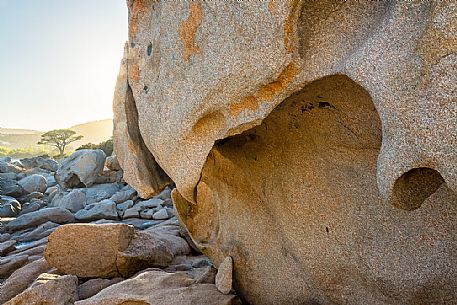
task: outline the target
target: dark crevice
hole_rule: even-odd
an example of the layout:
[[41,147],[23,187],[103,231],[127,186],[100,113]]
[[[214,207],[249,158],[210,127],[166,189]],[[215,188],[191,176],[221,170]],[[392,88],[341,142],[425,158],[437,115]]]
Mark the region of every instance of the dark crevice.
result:
[[147,176],[141,181],[150,181],[153,185],[150,186],[156,191],[160,191],[172,181],[155,160],[155,158],[147,148],[140,132],[139,125],[138,112],[131,87],[128,85],[125,104],[125,110],[127,122],[127,132],[137,152],[138,157],[144,161],[143,164],[147,167],[138,171],[140,175]]
[[393,190],[393,205],[401,209],[411,211],[420,207],[424,201],[438,189],[445,181],[438,171],[425,167],[421,167],[419,168],[415,168],[405,173],[395,182]]

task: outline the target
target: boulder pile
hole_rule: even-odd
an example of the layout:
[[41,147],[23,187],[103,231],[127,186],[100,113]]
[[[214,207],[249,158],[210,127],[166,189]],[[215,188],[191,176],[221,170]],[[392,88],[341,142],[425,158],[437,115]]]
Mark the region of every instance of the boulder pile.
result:
[[38,157],[13,161],[9,157],[0,160],[0,304],[50,304],[54,305],[79,304],[121,304],[137,302],[143,304],[234,304],[240,304],[238,297],[231,292],[231,280],[229,289],[216,284],[217,271],[210,260],[199,251],[176,218],[175,211],[171,198],[172,184],[156,195],[147,199],[141,199],[136,191],[122,180],[122,171],[115,156],[106,157],[102,150],[80,150],[58,163],[51,159]]

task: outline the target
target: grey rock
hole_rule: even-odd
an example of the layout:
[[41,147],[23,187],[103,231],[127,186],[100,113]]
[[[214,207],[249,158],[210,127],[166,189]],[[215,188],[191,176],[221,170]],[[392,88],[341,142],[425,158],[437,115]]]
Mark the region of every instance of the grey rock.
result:
[[123,278],[119,278],[107,279],[98,278],[96,279],[90,279],[83,283],[78,286],[78,292],[79,300],[83,300],[93,296],[95,295],[102,290],[112,285],[120,282],[124,280]]
[[11,179],[5,178],[0,177],[0,195],[5,195],[17,197],[21,196],[23,194],[23,190],[21,186],[19,185],[17,181]]
[[153,216],[155,212],[153,209],[145,209],[140,212],[140,218],[145,219],[153,219]]
[[146,208],[150,209],[152,208],[156,208],[160,206],[164,203],[164,200],[155,197],[148,200],[142,201],[137,202],[136,205],[142,209],[146,209]]
[[102,200],[107,199],[114,195],[114,194],[120,190],[121,186],[120,184],[116,183],[108,183],[104,184],[100,184],[94,185],[88,188],[87,188],[81,190],[86,194],[86,204],[89,204],[102,201]]
[[153,214],[153,219],[156,220],[164,220],[170,218],[166,209],[164,207]]
[[62,187],[69,188],[82,186],[90,187],[95,181],[98,176],[102,171],[104,166],[106,155],[102,150],[96,149],[98,150],[80,150],[76,151],[70,156],[64,159],[60,164],[55,175],[56,180]]
[[133,218],[138,218],[141,211],[141,207],[137,206],[133,206],[133,207],[126,209],[122,215],[123,220],[124,219]]
[[5,161],[0,161],[0,173],[14,173],[18,174],[18,173],[22,172],[22,168],[19,167],[10,163],[4,162]]
[[230,257],[226,257],[223,261],[219,266],[215,281],[216,286],[219,291],[224,294],[229,294],[231,289],[232,289],[232,285],[233,277],[232,279],[233,269],[233,259]]
[[44,175],[46,179],[47,183],[47,186],[48,188],[53,187],[57,185],[57,181],[55,179],[54,175]]
[[10,240],[0,243],[0,256],[5,256],[6,254],[15,250],[16,240]]
[[134,203],[132,200],[128,200],[124,202],[123,203],[117,204],[116,208],[117,208],[119,216],[121,216],[122,217],[124,213],[127,209],[129,209],[133,207]]
[[42,193],[46,190],[47,186],[47,182],[45,177],[41,175],[37,174],[33,174],[22,179],[18,182],[25,192],[30,193],[34,192],[38,192]]
[[74,222],[75,219],[72,213],[66,209],[62,208],[54,207],[49,208],[44,208],[37,211],[22,215],[18,217],[14,220],[8,223],[5,227],[8,232],[16,231],[28,228],[37,226],[48,221],[60,224],[69,223]]
[[117,171],[121,170],[120,164],[119,163],[114,153],[112,156],[109,156],[106,158],[105,165],[107,168],[113,171]]
[[163,200],[171,199],[171,192],[172,190],[168,187],[166,187],[160,194],[155,197]]
[[29,202],[33,200],[39,200],[43,198],[44,198],[44,194],[40,192],[31,192],[33,193],[26,194],[18,198],[18,201],[23,202],[21,203]]
[[17,174],[15,173],[11,173],[11,172],[9,173],[0,173],[0,178],[12,180],[16,180],[17,178]]
[[21,210],[21,204],[14,198],[13,197],[0,195],[0,217],[14,217],[18,215]]
[[123,188],[122,189],[113,195],[112,195],[110,199],[119,204],[119,203],[126,202],[124,201],[135,199],[136,195],[137,197],[137,191],[132,188],[128,186]]
[[[13,256],[4,258],[0,258],[0,278],[6,278],[9,276],[18,269],[28,263],[28,255],[16,255],[18,256]],[[2,293],[5,293],[5,289],[1,284],[0,287],[0,300],[2,300]]]
[[80,210],[75,214],[75,219],[83,221],[92,221],[101,219],[105,219],[109,220],[110,219],[114,220],[118,219],[118,216],[115,202],[107,199],[100,202],[87,205],[84,209]]
[[39,168],[54,172],[57,171],[58,167],[58,163],[54,160],[53,159],[40,157],[39,156],[37,157],[20,159],[21,164],[25,167],[30,169],[35,168]]
[[8,156],[3,156],[5,157],[0,157],[0,162],[11,163],[12,159],[12,158]]
[[44,201],[39,199],[32,199],[31,202],[27,202],[23,204],[22,204],[20,213],[19,214],[19,215],[23,215],[28,213],[36,211],[44,207],[45,205]]
[[73,213],[75,213],[84,208],[86,204],[86,196],[84,192],[80,189],[74,189],[69,192],[65,192],[61,191],[54,196],[50,204],[51,207],[59,207],[67,209]]
[[0,234],[0,242],[3,242],[9,240],[11,238],[11,234],[7,233],[4,233]]
[[18,242],[26,242],[30,241],[39,240],[50,235],[50,234],[60,225],[49,221],[45,223],[40,225],[36,228],[29,232],[24,233],[14,237]]
[[136,229],[140,230],[144,230],[157,225],[164,221],[162,220],[147,220],[136,218],[128,218],[130,219],[126,219],[122,220],[122,223],[131,225]]

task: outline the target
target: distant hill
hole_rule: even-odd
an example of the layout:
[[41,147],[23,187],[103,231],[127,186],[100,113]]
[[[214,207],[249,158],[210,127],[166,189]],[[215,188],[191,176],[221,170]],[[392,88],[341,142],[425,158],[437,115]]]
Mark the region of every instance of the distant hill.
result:
[[[112,119],[104,119],[106,120],[94,121],[76,125],[69,128],[77,132],[77,134],[84,136],[82,140],[72,143],[70,147],[75,148],[90,142],[96,144],[97,144],[108,139],[112,136],[113,124]],[[36,147],[39,140],[43,132],[34,130],[22,129],[18,129],[0,128],[0,146],[4,146],[15,149],[20,148]]]
[[80,140],[71,144],[75,148],[87,143],[92,143],[97,144],[103,141],[105,141],[112,137],[113,129],[113,123],[112,119],[106,119],[102,120],[90,122],[73,126],[68,129],[74,130],[77,134],[85,136]]
[[16,134],[41,134],[41,132],[36,130],[24,129],[19,129],[1,128],[0,126],[0,134],[11,134],[9,135]]

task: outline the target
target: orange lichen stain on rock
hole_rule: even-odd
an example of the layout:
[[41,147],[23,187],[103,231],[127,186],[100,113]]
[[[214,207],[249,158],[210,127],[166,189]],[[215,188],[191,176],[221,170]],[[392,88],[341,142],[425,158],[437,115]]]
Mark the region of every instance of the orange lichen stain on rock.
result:
[[193,133],[201,136],[216,133],[225,128],[225,119],[222,113],[218,111],[212,112],[205,115],[199,119],[192,129]]
[[275,11],[276,0],[270,0],[268,3],[268,10],[272,13],[276,12]]
[[249,96],[245,97],[239,101],[234,103],[230,105],[229,110],[231,116],[236,116],[240,114],[243,110],[248,109],[255,111],[262,102],[267,101],[274,97],[277,94],[284,90],[284,89],[293,79],[297,73],[297,69],[293,63],[290,63],[280,74],[277,79],[267,84],[260,87],[254,95]]
[[288,53],[292,53],[293,52],[293,48],[291,42],[291,36],[293,32],[293,27],[292,23],[297,11],[298,5],[298,0],[292,0],[290,6],[290,10],[288,15],[284,22],[284,44],[287,49]]
[[187,19],[180,24],[179,28],[179,32],[183,46],[183,51],[182,55],[184,60],[188,60],[191,54],[195,53],[196,54],[200,53],[200,49],[195,45],[195,37],[197,30],[200,25],[202,21],[202,6],[201,2],[196,2],[192,1],[190,4],[190,13]]
[[131,62],[129,62],[128,67],[128,73],[129,79],[136,83],[139,81],[139,67],[137,62],[135,61]]
[[128,3],[130,19],[129,22],[129,38],[131,41],[136,34],[138,30],[138,25],[141,14],[147,12],[147,8],[144,2],[146,2],[143,0],[132,0]]

